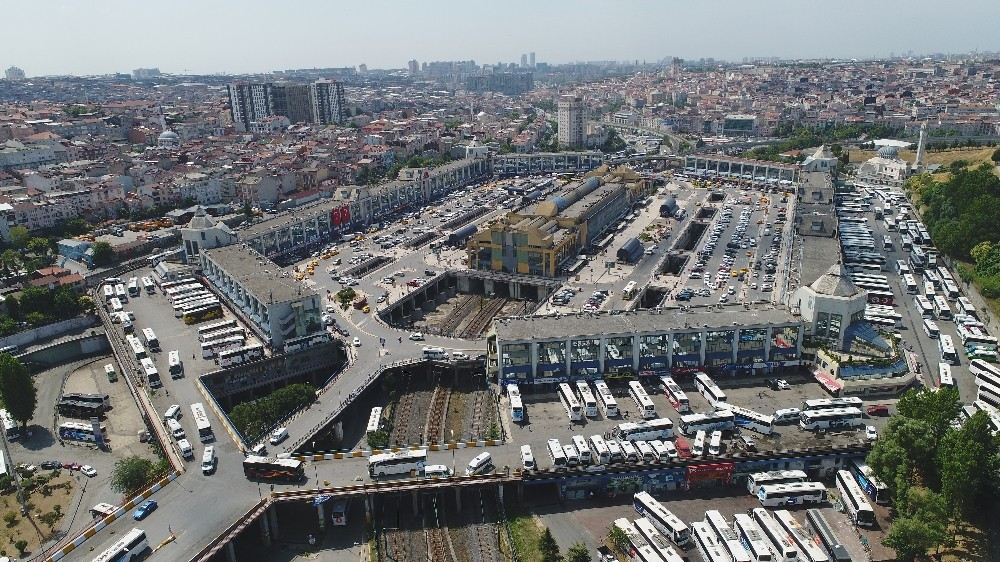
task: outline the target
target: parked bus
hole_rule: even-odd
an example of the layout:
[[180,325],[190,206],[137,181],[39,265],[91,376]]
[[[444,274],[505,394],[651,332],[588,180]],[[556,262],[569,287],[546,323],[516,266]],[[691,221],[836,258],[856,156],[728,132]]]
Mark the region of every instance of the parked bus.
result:
[[900,259],[901,260],[896,260],[896,270],[897,274],[901,275],[910,274],[911,270],[908,264],[904,260]]
[[180,318],[188,325],[195,324],[206,320],[220,318],[223,314],[221,303],[215,301],[198,307],[185,310]]
[[231,366],[259,360],[264,357],[264,349],[262,345],[257,344],[218,352],[215,361],[222,368],[226,368]]
[[567,465],[567,459],[561,444],[557,439],[551,438],[553,439],[548,439],[546,446],[550,460],[554,469],[564,469]]
[[0,409],[0,424],[2,427],[7,440],[12,441],[17,440],[20,436],[20,427],[6,409]]
[[169,352],[168,357],[169,374],[175,379],[180,378],[183,374],[183,363],[179,356],[179,350],[173,350]]
[[516,384],[508,384],[506,388],[510,404],[510,414],[513,422],[518,423],[524,421],[524,408],[519,388]]
[[938,363],[939,377],[938,388],[950,388],[955,386],[954,380],[951,371],[951,365],[942,362]]
[[577,392],[578,399],[584,410],[584,415],[589,418],[596,418],[598,415],[598,409],[597,402],[592,391],[587,381],[581,380],[576,382]]
[[832,429],[848,429],[863,425],[862,412],[859,408],[849,407],[847,408],[835,408],[805,411],[800,413],[800,427],[805,430]]
[[894,251],[893,242],[891,237],[887,235],[883,236],[883,251],[890,252]]
[[186,277],[173,281],[165,281],[160,284],[160,288],[166,295],[166,291],[171,288],[185,285],[198,282],[194,277]]
[[808,476],[803,470],[780,470],[764,472],[752,473],[748,476],[747,485],[748,492],[755,495],[761,486],[766,485],[796,483],[808,481]]
[[625,536],[628,542],[627,554],[632,562],[662,562],[662,560],[629,520],[625,518],[618,518],[612,524],[621,531]]
[[330,516],[331,522],[333,526],[346,526],[347,524],[348,501],[345,498],[340,500],[335,500],[331,502],[330,511],[331,515]]
[[[84,442],[97,442],[99,437],[95,432],[92,423],[76,422],[63,422],[58,427],[58,434],[61,440]],[[103,440],[103,435],[106,430],[105,425],[99,425],[100,440]]]
[[369,419],[366,428],[366,436],[370,436],[380,430],[381,426],[381,420],[383,411],[382,407],[373,407],[370,413]]
[[205,333],[199,336],[199,341],[205,343],[227,338],[238,336],[246,336],[246,330],[241,327],[228,327]]
[[956,300],[961,294],[958,285],[954,281],[950,280],[944,280],[943,283],[943,291],[947,297],[952,300]]
[[150,388],[158,388],[162,386],[159,374],[154,362],[149,358],[147,357],[140,360],[140,364]]
[[237,327],[237,322],[232,319],[216,322],[197,328],[197,333],[199,337],[199,341],[204,341],[203,336],[210,333],[224,329]]
[[951,335],[943,334],[938,338],[939,350],[942,361],[946,362],[953,365],[959,365],[959,360],[958,355],[954,346]]
[[105,418],[106,408],[101,404],[70,399],[62,398],[57,402],[56,407],[58,414],[64,417],[87,420],[94,418]]
[[912,274],[907,273],[903,275],[903,282],[905,289],[906,293],[915,295],[918,291],[918,287],[915,279]]
[[962,314],[974,317],[977,317],[976,308],[967,297],[961,296],[956,299],[956,304],[958,311]]
[[594,386],[596,393],[596,397],[603,414],[607,418],[617,417],[620,414],[617,402],[606,383],[602,380],[598,380],[594,382]]
[[774,518],[769,511],[762,508],[753,508],[750,513],[753,520],[759,527],[775,555],[775,562],[797,562],[799,558],[799,551],[788,533]]
[[221,352],[241,348],[245,342],[244,336],[233,336],[226,338],[205,342],[200,345],[202,353],[203,359],[209,359]]
[[624,287],[622,295],[623,300],[627,301],[632,300],[636,296],[637,290],[637,284],[635,281],[631,281]]
[[102,290],[105,302],[107,303],[115,297],[114,287],[110,285],[103,285]]
[[933,310],[937,319],[945,319],[947,320],[952,318],[952,312],[945,297],[939,295],[935,295],[933,301]]
[[851,461],[851,469],[858,484],[875,503],[880,504],[888,504],[890,499],[887,485],[878,478],[874,473],[873,469],[859,459],[855,459]]
[[115,287],[115,297],[119,299],[123,303],[127,302],[128,300],[127,292],[124,284],[116,284]]
[[841,500],[852,520],[856,525],[866,527],[872,527],[875,522],[875,517],[874,512],[866,497],[850,471],[846,470],[838,470],[836,477],[837,489],[841,496]]
[[683,548],[690,542],[690,531],[687,525],[658,501],[649,493],[645,491],[634,493],[633,504],[636,511],[645,518],[661,533],[677,545]]
[[120,538],[111,546],[99,554],[92,562],[130,562],[139,560],[145,557],[151,550],[145,531],[137,528],[133,528]]
[[806,513],[806,518],[816,532],[819,539],[819,543],[825,550],[833,562],[853,562],[850,554],[837,537],[832,528],[820,510],[813,508],[809,508]]
[[702,457],[704,453],[705,447],[706,435],[707,435],[705,430],[698,430],[695,435],[695,438],[692,444],[692,449],[691,449],[693,457]]
[[767,415],[745,408],[724,402],[719,404],[724,408],[734,413],[736,427],[745,428],[763,435],[769,435],[773,433],[774,417],[770,415]]
[[131,335],[126,335],[126,339],[131,349],[136,360],[140,360],[146,357],[146,350],[137,336]]
[[691,523],[691,530],[693,539],[703,562],[733,562],[732,558],[729,554],[712,529],[707,524],[702,521],[696,521]]
[[[298,482],[305,479],[304,462],[294,459],[277,459],[250,455],[243,460],[243,467],[246,478],[253,480]],[[372,460],[381,455],[377,455],[369,458],[369,467]]]
[[683,562],[684,559],[670,546],[666,539],[647,518],[641,517],[634,521],[635,526],[641,535],[659,558],[665,562]]
[[426,466],[427,454],[427,449],[418,449],[416,450],[406,450],[393,453],[383,453],[369,457],[368,468],[370,477],[375,478],[390,475],[408,474],[412,472],[419,473]]
[[988,384],[996,388],[1000,389],[1000,368],[979,359],[970,360],[970,374],[976,378],[976,384]]
[[663,440],[670,439],[674,436],[673,423],[669,418],[656,418],[658,419],[645,420],[637,422],[628,422],[620,424],[609,433],[609,437],[617,439],[620,441],[648,441],[656,439]]
[[602,436],[598,435],[592,435],[589,439],[589,444],[595,464],[602,465],[606,465],[610,463],[610,451]]
[[629,392],[630,396],[640,412],[643,419],[651,419],[656,417],[655,406],[651,399],[640,382],[636,381],[629,381]]
[[774,557],[770,545],[763,532],[750,516],[744,513],[738,513],[734,515],[734,529],[740,543],[749,555],[752,562],[774,562]]
[[572,437],[572,443],[573,447],[576,451],[578,458],[580,464],[585,466],[591,464],[592,458],[592,452],[586,439],[580,435],[576,435]]
[[719,410],[707,413],[699,413],[684,415],[680,417],[680,430],[682,434],[689,436],[694,434],[698,431],[712,431],[716,430],[727,431],[732,431],[735,427],[735,415],[732,411],[725,409]]
[[205,443],[212,442],[215,438],[210,422],[203,404],[199,402],[191,405],[192,416],[195,420],[200,442]]
[[580,404],[568,383],[560,383],[558,387],[558,393],[560,401],[568,417],[571,422],[580,421],[582,418],[582,409]]
[[794,543],[799,551],[801,559],[813,562],[829,562],[829,558],[821,548],[816,544],[811,535],[794,517],[788,510],[783,509],[774,511],[774,518],[787,534]]
[[121,301],[117,296],[109,300],[109,304],[111,312],[116,314],[123,312],[123,305]]
[[734,562],[750,562],[750,555],[742,545],[737,534],[719,510],[709,510],[705,512],[704,521],[716,534]]
[[60,395],[62,399],[82,402],[94,404],[104,409],[110,409],[112,406],[109,395],[102,393],[76,393],[71,392]]
[[922,295],[917,295],[914,299],[915,306],[919,314],[924,318],[934,318],[934,311],[930,300]]
[[760,486],[757,490],[758,499],[763,507],[772,507],[786,505],[801,505],[809,503],[821,503],[826,500],[827,494],[825,486],[818,482],[807,481],[784,484],[768,484]]
[[719,407],[720,403],[726,402],[727,398],[725,394],[706,373],[697,373],[694,377],[696,388],[701,395],[714,407]]
[[154,294],[156,289],[154,283],[150,277],[145,276],[141,278],[141,282],[142,286],[146,293],[146,294],[150,295]]
[[803,411],[835,408],[844,408],[846,407],[863,408],[863,400],[857,397],[841,397],[839,398],[832,398],[812,399],[804,400],[802,408]]
[[139,286],[139,282],[137,277],[131,277],[128,282],[127,287],[128,294],[131,298],[135,298],[141,295],[141,290]]
[[664,393],[668,400],[678,413],[686,413],[690,412],[690,405],[689,400],[685,393],[681,390],[680,386],[670,376],[664,376],[660,378]]
[[923,329],[926,335],[930,338],[935,339],[939,338],[940,334],[940,330],[937,324],[933,320],[929,319],[923,319]]

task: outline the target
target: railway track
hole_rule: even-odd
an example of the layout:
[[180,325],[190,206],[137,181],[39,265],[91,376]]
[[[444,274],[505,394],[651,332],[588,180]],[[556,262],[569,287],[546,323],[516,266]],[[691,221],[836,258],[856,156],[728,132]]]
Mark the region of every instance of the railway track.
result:
[[448,386],[437,385],[435,389],[428,412],[427,417],[425,433],[425,440],[429,443],[443,441],[443,432],[446,419],[447,408],[452,388]]
[[495,523],[490,519],[495,519],[490,514],[494,511],[488,507],[491,500],[479,490],[478,495],[479,504],[475,522],[469,526],[468,531],[471,535],[469,541],[474,553],[472,559],[476,562],[496,562],[499,558],[499,551]]
[[427,542],[427,551],[429,556],[428,560],[433,561],[450,562],[454,560],[447,527],[443,511],[443,507],[438,501],[438,496],[434,495],[431,501],[432,505],[431,514],[434,520],[425,531]]
[[468,314],[475,302],[480,298],[475,295],[469,294],[464,296],[460,302],[439,327],[440,333],[447,335],[453,333],[458,327]]
[[478,338],[491,320],[507,303],[509,299],[499,298],[491,301],[479,311],[465,327],[461,332],[458,337],[467,339],[472,338]]
[[393,425],[390,434],[390,445],[405,443],[401,440],[408,432],[408,427],[412,420],[413,403],[416,399],[416,395],[412,388],[412,377],[406,377],[406,382],[400,398],[393,412]]

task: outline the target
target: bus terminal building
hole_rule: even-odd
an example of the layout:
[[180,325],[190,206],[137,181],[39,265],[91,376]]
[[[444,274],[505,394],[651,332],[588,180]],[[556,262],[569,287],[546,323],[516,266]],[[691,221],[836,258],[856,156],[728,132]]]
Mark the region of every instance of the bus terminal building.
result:
[[716,375],[747,375],[773,372],[800,365],[803,328],[801,319],[781,309],[757,310],[735,306],[723,308],[674,308],[604,313],[502,318],[496,319],[487,337],[487,372],[501,383],[538,384],[620,377],[678,375],[701,370]]

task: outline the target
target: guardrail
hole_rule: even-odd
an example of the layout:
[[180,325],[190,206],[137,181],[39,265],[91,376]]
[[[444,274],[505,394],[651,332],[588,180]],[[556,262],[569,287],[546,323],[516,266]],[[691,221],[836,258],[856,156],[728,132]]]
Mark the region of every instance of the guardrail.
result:
[[263,498],[247,512],[228,527],[200,551],[189,560],[192,562],[207,562],[250,524],[264,511],[270,506],[272,500],[269,498]]

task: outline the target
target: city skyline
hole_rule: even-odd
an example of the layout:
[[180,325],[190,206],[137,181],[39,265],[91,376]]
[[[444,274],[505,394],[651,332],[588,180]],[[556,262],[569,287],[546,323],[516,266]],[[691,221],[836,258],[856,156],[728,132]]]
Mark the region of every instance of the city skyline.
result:
[[[960,53],[997,50],[1000,46],[981,41],[991,35],[990,23],[1000,18],[1000,5],[980,0],[964,3],[962,11],[940,10],[938,4],[925,1],[911,2],[887,23],[868,5],[838,6],[836,10],[820,10],[818,4],[777,0],[753,7],[707,2],[692,6],[652,5],[636,2],[572,4],[560,1],[537,5],[521,1],[505,4],[505,10],[494,10],[491,6],[438,2],[433,10],[421,5],[377,0],[367,14],[343,16],[341,6],[313,1],[299,2],[294,11],[274,12],[273,5],[257,0],[243,3],[237,13],[221,2],[178,2],[170,12],[147,12],[118,0],[98,5],[50,2],[9,5],[9,21],[45,21],[44,29],[31,25],[12,25],[0,67],[19,66],[30,76],[105,74],[158,66],[163,72],[178,74],[245,74],[287,69],[366,65],[370,68],[405,68],[408,60],[474,60],[478,63],[518,62],[523,53],[537,52],[537,62],[560,63],[600,60],[635,60],[651,62],[670,56],[740,61],[746,58],[878,58],[905,53]],[[48,48],[39,50],[36,42],[44,36]],[[101,28],[122,30],[118,33],[102,32]]]

